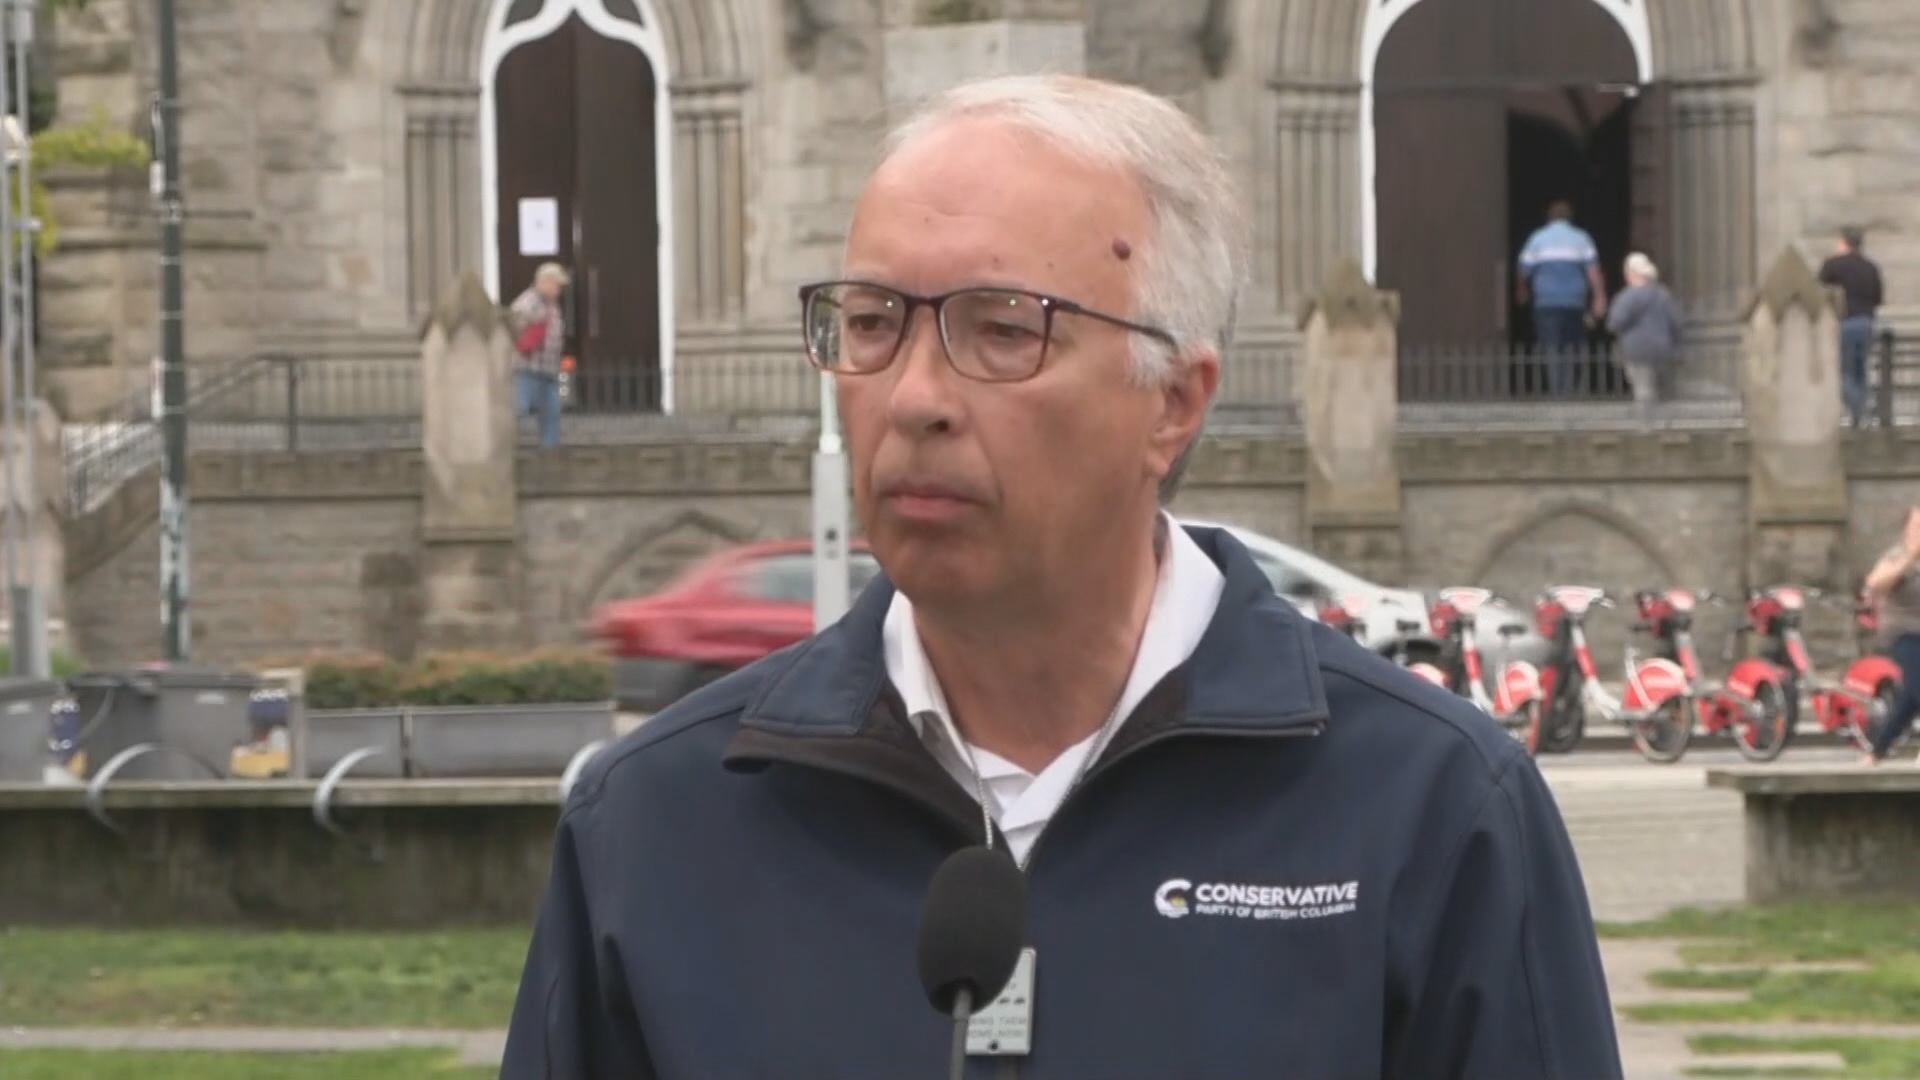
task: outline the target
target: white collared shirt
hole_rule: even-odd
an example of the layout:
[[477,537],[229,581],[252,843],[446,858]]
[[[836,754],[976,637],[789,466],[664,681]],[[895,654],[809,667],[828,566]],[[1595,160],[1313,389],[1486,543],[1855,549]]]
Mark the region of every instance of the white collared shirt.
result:
[[[1046,823],[1064,800],[1099,736],[1097,732],[1067,749],[1036,776],[998,755],[964,743],[917,633],[909,600],[896,590],[883,625],[884,660],[889,677],[902,696],[908,715],[935,758],[973,796],[984,786],[989,810],[1016,857],[1022,863]],[[1141,641],[1117,711],[1121,723],[1162,679],[1188,659],[1211,624],[1225,582],[1221,571],[1177,522],[1167,516],[1168,541]],[[921,723],[925,713],[937,717],[938,724]]]

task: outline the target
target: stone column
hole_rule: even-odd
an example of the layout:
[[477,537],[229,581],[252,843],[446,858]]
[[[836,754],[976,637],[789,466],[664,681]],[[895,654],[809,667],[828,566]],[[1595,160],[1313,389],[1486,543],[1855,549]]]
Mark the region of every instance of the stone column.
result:
[[1780,254],[1744,313],[1746,368],[1745,405],[1750,447],[1748,576],[1752,585],[1787,583],[1834,588],[1848,587],[1845,542],[1849,511],[1849,490],[1842,457],[1838,346],[1838,324],[1842,311],[1839,291],[1822,286],[1806,260],[1791,245]]
[[[49,623],[48,648],[67,648],[65,576],[66,554],[63,524],[68,515],[67,476],[61,442],[61,420],[47,402],[36,402],[32,422],[16,430],[12,444],[0,446],[0,450],[17,461],[13,497],[16,511],[24,527],[27,514],[33,515],[30,529],[23,527],[16,553],[17,570],[23,583],[34,584]],[[27,441],[33,441],[34,470],[31,476],[23,468]],[[0,595],[0,610],[6,609],[11,597]],[[0,539],[4,539],[5,519],[0,515]]]
[[1085,25],[1078,2],[1059,0],[1044,4],[1038,0],[971,0],[921,0],[915,10],[891,13],[905,24],[888,26],[884,31],[884,86],[889,113],[896,121],[925,99],[962,82],[995,75],[1045,72],[1078,74],[1085,73]]
[[421,351],[423,428],[422,596],[424,601],[420,643],[428,649],[518,647],[525,637],[522,567],[517,542],[517,490],[515,480],[515,423],[512,411],[511,341],[504,321],[475,273],[467,272],[439,302],[426,326]]
[[1401,307],[1397,293],[1373,289],[1354,260],[1336,263],[1317,296],[1306,303],[1301,318],[1302,344],[1298,385],[1308,453],[1307,519],[1312,547],[1331,560],[1375,581],[1394,582],[1404,577],[1401,486],[1395,455],[1397,439],[1397,321]]

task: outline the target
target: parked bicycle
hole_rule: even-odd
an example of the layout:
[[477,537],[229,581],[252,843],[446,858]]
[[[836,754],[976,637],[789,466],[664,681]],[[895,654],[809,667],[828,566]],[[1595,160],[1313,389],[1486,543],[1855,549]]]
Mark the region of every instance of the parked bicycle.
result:
[[[1480,609],[1497,598],[1488,590],[1475,587],[1453,587],[1440,590],[1430,605],[1430,631],[1444,644],[1443,667],[1423,664],[1409,664],[1409,668],[1467,698],[1503,725],[1531,754],[1538,752],[1541,730],[1542,703],[1540,673],[1534,665],[1521,659],[1503,662],[1491,694],[1485,687],[1482,657],[1478,648],[1475,618]],[[1502,637],[1518,637],[1526,632],[1525,627],[1501,627]],[[1419,670],[1433,666],[1433,672]]]
[[1672,653],[1671,636],[1680,625],[1680,611],[1691,611],[1692,596],[1678,590],[1638,593],[1635,601],[1641,617],[1635,628],[1654,637],[1661,649],[1645,658],[1629,645],[1623,658],[1624,691],[1617,696],[1601,682],[1586,633],[1586,620],[1592,609],[1616,607],[1614,599],[1598,587],[1561,585],[1546,588],[1535,604],[1536,629],[1555,643],[1552,658],[1540,677],[1550,723],[1544,723],[1548,744],[1560,752],[1572,749],[1583,735],[1588,714],[1626,726],[1638,751],[1649,760],[1666,763],[1678,760],[1686,750],[1693,728],[1692,682]]
[[1873,736],[1897,706],[1903,690],[1900,669],[1890,658],[1875,651],[1871,644],[1878,634],[1877,608],[1871,594],[1862,589],[1851,598],[1857,653],[1835,685],[1809,672],[1805,675],[1807,704],[1813,717],[1824,732],[1844,735],[1857,749],[1870,750]]
[[[1742,757],[1753,762],[1772,761],[1786,748],[1791,727],[1798,717],[1798,689],[1790,655],[1797,650],[1805,658],[1804,642],[1797,636],[1805,592],[1789,587],[1751,590],[1742,611],[1742,618],[1731,627],[1722,658],[1731,666],[1720,683],[1702,686],[1698,656],[1690,633],[1680,640],[1679,662],[1695,683],[1699,724],[1707,734],[1728,734]],[[1736,659],[1741,642],[1756,635],[1762,638],[1759,655]],[[1702,603],[1728,605],[1728,599],[1703,590],[1697,597]]]

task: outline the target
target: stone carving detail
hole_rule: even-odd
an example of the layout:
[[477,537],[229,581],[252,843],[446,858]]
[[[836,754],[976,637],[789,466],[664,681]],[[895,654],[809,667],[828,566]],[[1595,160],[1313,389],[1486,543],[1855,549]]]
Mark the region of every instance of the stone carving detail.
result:
[[1307,299],[1300,312],[1299,327],[1304,330],[1316,314],[1324,314],[1329,330],[1370,330],[1385,326],[1396,326],[1400,315],[1399,293],[1375,289],[1367,279],[1359,263],[1350,259],[1343,259],[1332,268],[1319,296]]
[[1776,323],[1784,321],[1789,311],[1798,308],[1811,320],[1817,321],[1824,310],[1831,310],[1838,317],[1843,312],[1839,290],[1821,284],[1811,266],[1795,247],[1787,246],[1776,259],[1759,288],[1742,314],[1743,320],[1750,320],[1761,309],[1768,311]]

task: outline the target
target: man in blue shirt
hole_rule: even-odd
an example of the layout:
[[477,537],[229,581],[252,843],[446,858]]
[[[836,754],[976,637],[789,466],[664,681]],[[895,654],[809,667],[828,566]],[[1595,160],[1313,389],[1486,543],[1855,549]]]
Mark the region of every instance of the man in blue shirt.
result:
[[1588,312],[1596,322],[1606,317],[1605,285],[1599,269],[1598,251],[1590,235],[1573,223],[1571,205],[1564,200],[1555,202],[1548,211],[1548,223],[1531,234],[1519,257],[1517,299],[1521,305],[1531,304],[1537,344],[1546,357],[1548,389],[1557,397],[1572,391],[1574,356],[1585,347]]

